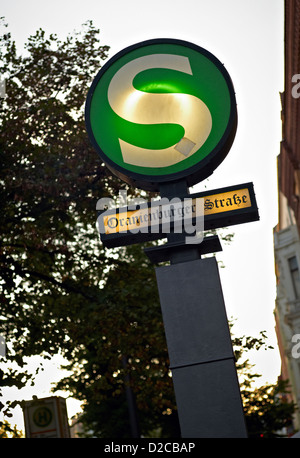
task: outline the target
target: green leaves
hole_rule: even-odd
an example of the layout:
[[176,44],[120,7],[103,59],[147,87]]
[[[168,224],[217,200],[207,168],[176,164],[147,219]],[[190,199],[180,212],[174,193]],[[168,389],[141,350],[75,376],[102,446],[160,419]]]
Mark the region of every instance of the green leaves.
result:
[[[7,359],[22,365],[24,356],[38,354],[53,355],[64,346],[70,332],[68,326],[85,303],[99,300],[98,282],[102,271],[107,264],[95,228],[96,214],[95,205],[108,185],[115,189],[114,179],[109,177],[88,141],[85,129],[83,110],[88,88],[94,75],[107,55],[108,47],[99,45],[98,31],[91,22],[85,24],[80,32],[71,35],[63,42],[53,35],[48,36],[40,29],[27,41],[25,54],[18,56],[15,45],[2,20],[2,33],[0,37],[0,74],[6,78],[6,97],[0,100],[0,152],[1,170],[0,174],[1,240],[0,244],[1,290],[0,315],[0,334],[4,336],[8,344]],[[27,382],[24,378],[17,379],[16,373],[10,382],[20,387]],[[8,384],[8,379],[2,378],[2,385]]]
[[292,419],[295,409],[295,405],[289,393],[288,381],[278,380],[277,384],[269,384],[258,387],[254,387],[254,382],[261,376],[252,371],[253,367],[245,356],[245,353],[253,350],[257,351],[262,350],[270,350],[274,348],[267,344],[267,337],[265,331],[261,331],[259,337],[247,336],[237,337],[232,335],[232,340],[236,362],[246,422],[249,438],[265,438],[284,437],[286,434],[283,429],[292,429]]
[[279,380],[277,384],[262,386],[255,390],[244,390],[242,394],[243,396],[244,408],[247,414],[246,420],[249,433],[249,437],[274,438],[288,436],[284,429],[292,431],[293,420],[293,416],[296,406],[289,396],[289,392],[288,381]]

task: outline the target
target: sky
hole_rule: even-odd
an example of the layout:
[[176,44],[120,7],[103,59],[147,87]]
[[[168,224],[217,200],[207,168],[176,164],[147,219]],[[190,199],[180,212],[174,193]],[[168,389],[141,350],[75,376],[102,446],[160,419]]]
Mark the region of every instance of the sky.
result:
[[[276,162],[281,142],[280,93],[284,88],[284,17],[283,0],[180,0],[153,0],[149,2],[141,0],[111,0],[107,2],[100,0],[53,0],[49,3],[38,0],[12,0],[2,3],[0,15],[5,17],[18,48],[22,53],[24,42],[40,27],[48,33],[56,33],[61,40],[74,30],[79,30],[84,22],[91,19],[100,32],[100,44],[110,46],[109,57],[126,47],[144,40],[156,38],[171,38],[189,41],[210,51],[224,64],[232,79],[236,94],[238,115],[238,127],[233,145],[227,157],[208,180],[195,186],[192,191],[211,190],[253,181],[261,221],[232,226],[222,233],[235,232],[233,242],[229,245],[223,245],[223,251],[216,256],[225,267],[220,269],[220,273],[227,315],[236,321],[233,330],[236,335],[259,336],[259,331],[266,331],[269,344],[274,346],[274,350],[251,353],[250,360],[255,366],[255,370],[262,375],[260,383],[275,383],[280,373],[280,361],[275,332],[274,312],[276,293],[276,283],[274,267],[273,230],[278,221],[277,194],[277,167]],[[57,370],[60,359],[48,363],[36,386],[15,395],[19,399],[29,399],[34,395],[41,397],[49,395],[50,383],[59,379],[60,374]],[[69,417],[78,410],[80,404],[67,400]],[[12,420],[22,425],[22,416],[18,412]]]

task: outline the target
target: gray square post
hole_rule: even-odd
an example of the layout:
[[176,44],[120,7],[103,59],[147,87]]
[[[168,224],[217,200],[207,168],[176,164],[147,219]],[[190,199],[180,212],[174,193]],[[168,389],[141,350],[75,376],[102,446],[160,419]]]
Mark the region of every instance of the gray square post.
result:
[[199,259],[156,268],[156,274],[172,374],[182,437],[187,438],[243,438],[247,437],[243,410],[229,329],[217,263],[214,257]]

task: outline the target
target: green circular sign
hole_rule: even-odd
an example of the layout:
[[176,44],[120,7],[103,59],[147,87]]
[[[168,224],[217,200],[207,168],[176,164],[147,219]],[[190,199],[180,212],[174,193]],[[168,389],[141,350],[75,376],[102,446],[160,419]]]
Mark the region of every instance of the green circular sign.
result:
[[158,191],[160,183],[171,182],[185,179],[190,186],[208,177],[227,155],[235,136],[237,124],[236,100],[232,83],[229,74],[218,59],[206,50],[191,43],[170,39],[156,39],[136,44],[119,52],[102,67],[93,82],[88,94],[85,112],[87,131],[93,144],[106,164],[116,175],[129,184],[143,189]]

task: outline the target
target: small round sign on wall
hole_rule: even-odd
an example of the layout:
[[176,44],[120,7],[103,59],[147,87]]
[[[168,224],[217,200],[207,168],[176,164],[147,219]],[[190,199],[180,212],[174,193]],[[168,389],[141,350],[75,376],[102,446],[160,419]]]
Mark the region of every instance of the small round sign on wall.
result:
[[223,64],[208,51],[192,43],[171,39],[155,39],[136,44],[119,52],[104,65],[94,79],[87,97],[85,112],[87,130],[92,143],[109,169],[120,178],[131,185],[147,190],[158,191],[160,184],[185,179],[189,187],[208,177],[223,160],[229,152],[235,136],[237,125],[237,115],[235,95],[231,79]]

